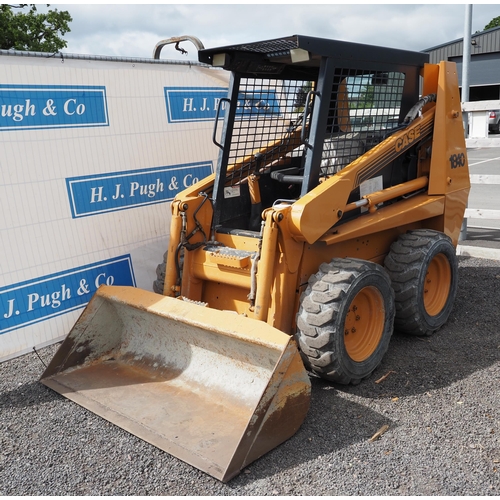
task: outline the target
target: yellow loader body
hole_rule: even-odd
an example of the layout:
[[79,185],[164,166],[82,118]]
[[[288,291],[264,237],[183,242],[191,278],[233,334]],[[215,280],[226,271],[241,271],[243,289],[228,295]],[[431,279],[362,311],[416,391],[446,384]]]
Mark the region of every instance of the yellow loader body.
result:
[[216,173],[181,192],[173,202],[169,246],[154,286],[156,293],[124,287],[100,287],[41,378],[44,384],[143,439],[225,482],[248,464],[293,435],[307,416],[311,391],[308,371],[335,383],[359,383],[378,367],[386,351],[394,328],[415,335],[429,335],[446,323],[456,294],[458,266],[455,253],[470,185],[455,64],[428,65],[426,54],[297,36],[199,51],[200,61],[233,71],[227,99],[219,103],[217,119],[225,112],[221,140],[214,129],[214,142],[221,150]]

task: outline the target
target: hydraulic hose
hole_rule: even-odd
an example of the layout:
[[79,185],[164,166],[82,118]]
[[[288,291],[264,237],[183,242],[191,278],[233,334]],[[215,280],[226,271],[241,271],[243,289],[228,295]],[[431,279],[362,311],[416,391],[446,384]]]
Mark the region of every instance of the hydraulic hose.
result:
[[428,94],[430,95],[423,96],[410,110],[407,114],[403,122],[404,125],[409,125],[418,115],[422,109],[425,105],[431,102],[436,102],[436,94]]

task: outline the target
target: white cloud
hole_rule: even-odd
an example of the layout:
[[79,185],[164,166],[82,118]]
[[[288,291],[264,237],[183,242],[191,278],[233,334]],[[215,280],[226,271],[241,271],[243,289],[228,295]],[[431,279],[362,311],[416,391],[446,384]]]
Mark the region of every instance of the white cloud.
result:
[[[268,39],[289,35],[299,34],[414,50],[421,50],[463,37],[465,4],[268,4],[260,3],[255,4],[156,4],[148,5],[126,4],[76,4],[54,5],[50,7],[69,11],[72,16],[71,31],[64,38],[69,42],[65,52],[134,57],[150,57],[157,42],[166,38],[183,35],[195,35],[208,47]],[[480,30],[493,18],[500,15],[500,8],[494,4],[473,5],[473,32]],[[188,59],[170,47],[163,49],[162,58]],[[185,42],[183,46],[189,53],[189,59],[196,59],[196,49],[190,44]]]

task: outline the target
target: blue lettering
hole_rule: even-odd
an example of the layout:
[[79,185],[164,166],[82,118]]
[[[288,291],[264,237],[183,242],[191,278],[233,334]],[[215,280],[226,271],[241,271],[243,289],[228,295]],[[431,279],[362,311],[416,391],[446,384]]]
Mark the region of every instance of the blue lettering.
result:
[[135,282],[130,255],[118,257],[54,274],[0,288],[0,335],[7,332],[71,311],[84,307],[97,288],[102,284],[109,284],[135,286]]
[[5,130],[59,128],[90,126],[109,126],[107,107],[106,90],[104,86],[71,86],[30,85],[32,86],[0,84],[0,132]]
[[168,201],[172,200],[178,192],[214,172],[212,161],[191,164],[167,166],[145,169],[70,178],[66,179],[67,190],[73,218],[81,217]]

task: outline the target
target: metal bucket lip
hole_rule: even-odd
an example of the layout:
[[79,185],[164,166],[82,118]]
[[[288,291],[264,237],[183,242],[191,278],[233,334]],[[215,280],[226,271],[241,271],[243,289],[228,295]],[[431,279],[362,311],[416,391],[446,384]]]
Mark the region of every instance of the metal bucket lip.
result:
[[[250,340],[254,343],[281,351],[291,340],[291,336],[279,330],[264,322],[229,311],[221,311],[178,299],[135,288],[136,287],[102,285],[95,294],[103,299],[122,304],[189,325],[206,329],[215,333],[220,334],[242,340]],[[231,320],[228,324],[229,313]],[[215,325],[208,328],[207,325]]]

